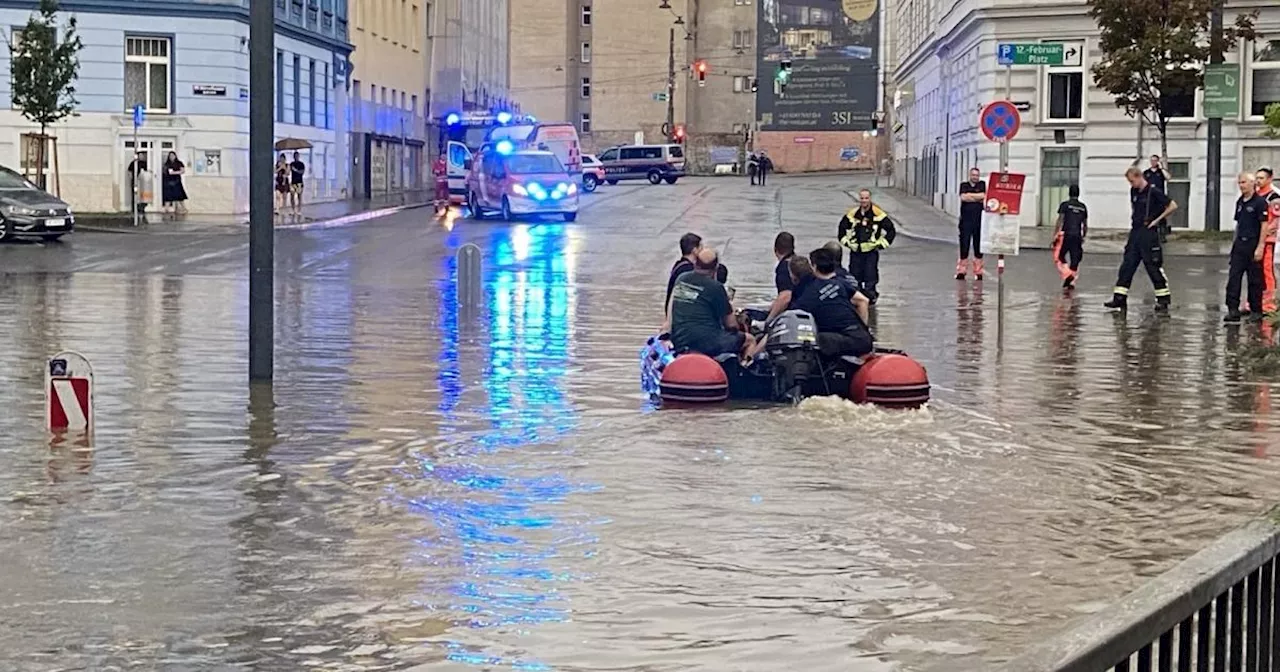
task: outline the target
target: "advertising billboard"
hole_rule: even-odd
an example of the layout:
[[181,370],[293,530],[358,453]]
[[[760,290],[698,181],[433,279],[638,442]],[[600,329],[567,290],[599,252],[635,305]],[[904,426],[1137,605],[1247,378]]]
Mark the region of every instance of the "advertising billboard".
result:
[[[757,110],[761,131],[867,131],[878,105],[878,81],[880,26],[880,0],[760,0],[758,17]],[[780,91],[779,75],[790,62],[785,91]]]

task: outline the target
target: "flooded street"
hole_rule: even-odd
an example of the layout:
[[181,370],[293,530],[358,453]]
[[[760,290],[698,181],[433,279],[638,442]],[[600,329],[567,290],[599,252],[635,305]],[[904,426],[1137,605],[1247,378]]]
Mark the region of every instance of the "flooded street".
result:
[[[1219,310],[1226,260],[1170,258],[1174,307],[1167,318],[1136,305],[1120,318],[1103,310],[1119,258],[1087,255],[1076,295],[1064,299],[1047,252],[1010,259],[1002,313],[994,273],[984,285],[952,281],[953,248],[901,239],[885,255],[874,327],[881,342],[905,349],[928,367],[935,398],[927,411],[894,413],[818,398],[796,407],[736,406],[689,411],[653,411],[639,394],[638,350],[662,319],[662,289],[682,232],[697,231],[721,251],[740,303],[772,294],[773,235],[788,229],[804,252],[833,237],[853,178],[780,178],[765,190],[738,180],[689,179],[674,186],[602,186],[574,224],[460,221],[448,232],[419,209],[354,226],[278,233],[276,383],[272,391],[247,388],[247,235],[76,234],[60,245],[0,244],[0,318],[10,325],[0,373],[0,647],[3,670],[407,670],[876,672],[976,668],[1004,659],[1157,574],[1280,498],[1280,469],[1270,389],[1243,373],[1234,353],[1259,337],[1257,326],[1223,327]],[[83,351],[96,365],[97,427],[93,444],[48,435],[43,426],[43,365],[60,348]],[[477,316],[458,315],[452,255],[470,241],[484,249],[485,307]],[[1149,285],[1140,277],[1133,294],[1151,303]]]

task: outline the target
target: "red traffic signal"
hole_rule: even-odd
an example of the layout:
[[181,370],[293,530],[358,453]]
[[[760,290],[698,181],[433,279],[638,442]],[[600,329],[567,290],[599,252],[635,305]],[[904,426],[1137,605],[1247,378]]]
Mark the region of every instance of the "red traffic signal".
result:
[[708,63],[704,60],[700,60],[695,63],[695,69],[697,73],[697,77],[699,86],[705,86],[708,69]]
[[686,135],[685,127],[682,123],[675,126],[673,135],[674,141],[678,143],[683,143]]

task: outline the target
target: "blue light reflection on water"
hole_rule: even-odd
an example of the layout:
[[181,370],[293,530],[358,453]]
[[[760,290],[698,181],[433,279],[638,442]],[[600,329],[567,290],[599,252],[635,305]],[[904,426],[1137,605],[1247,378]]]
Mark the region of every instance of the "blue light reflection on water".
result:
[[[517,449],[554,439],[575,427],[576,413],[565,387],[572,368],[576,290],[573,284],[575,242],[564,226],[555,225],[518,225],[493,231],[487,240],[484,270],[487,304],[479,343],[472,343],[458,317],[455,258],[445,259],[445,280],[440,285],[440,349],[438,374],[441,445],[434,454],[421,454],[408,472],[419,495],[402,500],[405,506],[430,520],[432,531],[417,540],[419,561],[431,566],[439,581],[423,586],[422,608],[440,613],[457,625],[478,629],[524,628],[569,620],[569,608],[560,587],[583,578],[564,568],[567,558],[593,557],[596,539],[587,528],[591,524],[567,505],[570,496],[596,488],[572,481],[559,469],[538,463],[544,459],[537,452]],[[447,643],[447,658],[460,663],[535,671],[552,669],[524,656],[503,655],[456,639]],[[467,376],[479,359],[479,387]]]

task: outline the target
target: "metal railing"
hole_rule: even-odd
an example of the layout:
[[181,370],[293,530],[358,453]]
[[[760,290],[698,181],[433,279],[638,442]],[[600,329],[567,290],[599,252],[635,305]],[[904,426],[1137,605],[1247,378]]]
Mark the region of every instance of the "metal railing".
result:
[[1277,598],[1277,557],[1280,553],[1280,506],[1262,517],[1231,533],[1065,633],[1043,643],[999,668],[1003,672],[1224,672],[1229,671],[1268,672],[1280,669],[1280,602]]

